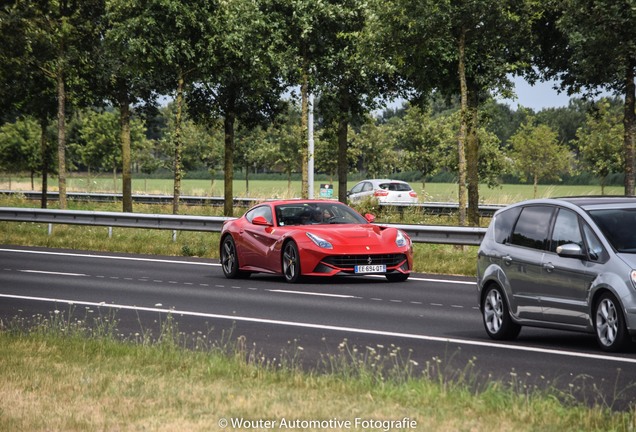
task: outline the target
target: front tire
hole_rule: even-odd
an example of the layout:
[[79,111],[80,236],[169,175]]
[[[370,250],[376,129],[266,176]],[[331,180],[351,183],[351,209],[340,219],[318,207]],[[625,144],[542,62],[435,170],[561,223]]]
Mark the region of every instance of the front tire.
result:
[[617,352],[625,349],[630,340],[626,326],[626,322],[623,314],[621,305],[613,294],[607,292],[602,294],[595,306],[594,323],[596,338],[601,349],[608,352]]
[[516,338],[521,330],[521,326],[512,321],[509,308],[500,286],[492,285],[487,288],[486,294],[483,298],[481,307],[483,320],[486,331],[491,338],[497,340],[510,340]]
[[282,255],[282,272],[287,283],[295,283],[299,281],[301,272],[300,261],[300,257],[297,245],[294,241],[290,241],[285,244]]

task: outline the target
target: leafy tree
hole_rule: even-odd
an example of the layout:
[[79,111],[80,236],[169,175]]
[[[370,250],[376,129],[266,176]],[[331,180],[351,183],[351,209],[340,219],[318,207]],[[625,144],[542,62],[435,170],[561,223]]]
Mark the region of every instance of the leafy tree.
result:
[[624,133],[623,142],[625,185],[625,195],[635,195],[635,151],[634,144],[636,128],[636,9],[632,1],[598,0],[573,0],[563,1],[551,0],[548,4],[540,29],[539,50],[536,57],[537,68],[543,73],[543,77],[560,81],[560,88],[570,94],[583,93],[589,96],[597,94],[601,88],[623,96],[623,121]]
[[534,125],[532,117],[522,125],[519,129],[510,139],[512,150],[511,156],[522,180],[531,179],[534,186],[534,197],[537,198],[537,188],[539,180],[546,179],[560,180],[559,175],[570,171],[570,154],[566,147],[558,142],[556,132],[546,125]]
[[[66,208],[66,118],[67,102],[74,102],[79,105],[90,101],[92,94],[87,83],[90,78],[90,59],[93,55],[98,39],[99,20],[103,13],[103,0],[88,0],[79,2],[64,0],[52,0],[39,2],[12,1],[4,5],[3,13],[7,15],[12,27],[18,32],[8,40],[13,44],[8,49],[13,63],[27,69],[20,75],[28,78],[29,85],[38,84],[26,92],[18,92],[18,96],[32,102],[36,93],[43,94],[42,82],[47,81],[54,91],[57,104],[58,138],[58,178],[61,208]],[[43,131],[49,110],[38,110],[38,117]],[[51,99],[47,97],[40,102],[45,103]],[[46,153],[44,146],[42,152]]]
[[576,143],[581,153],[584,162],[594,174],[600,179],[602,194],[604,194],[607,176],[614,172],[619,172],[624,165],[622,147],[622,140],[623,128],[621,122],[622,113],[618,110],[613,108],[607,99],[603,99],[596,103],[597,110],[587,115],[585,124],[578,129]]
[[360,161],[362,170],[367,172],[370,178],[376,178],[381,175],[385,175],[393,172],[402,166],[400,155],[401,150],[397,149],[395,138],[390,133],[389,128],[377,124],[374,118],[368,116],[365,123],[361,127],[359,133],[353,135],[351,142],[352,149],[355,149]]
[[479,169],[478,110],[489,93],[496,92],[505,95],[510,93],[512,86],[509,77],[511,73],[519,72],[529,66],[533,24],[537,5],[533,0],[521,1],[508,0],[504,1],[479,0],[469,1],[399,0],[395,2],[379,2],[374,3],[384,25],[376,32],[378,39],[393,46],[394,57],[393,61],[409,86],[416,91],[419,98],[426,98],[434,88],[447,98],[459,94],[461,118],[458,149],[460,224],[465,225],[466,192],[468,192],[468,218],[471,224],[477,225],[479,221],[478,204]]
[[274,14],[268,13],[266,0],[247,2],[240,0],[227,0],[219,4],[218,8],[205,17],[210,30],[206,35],[205,46],[201,67],[201,81],[190,90],[188,107],[194,119],[200,122],[209,122],[220,116],[224,119],[224,215],[233,216],[233,182],[235,139],[235,124],[237,120],[248,129],[270,120],[284,108],[280,98],[284,84],[280,81],[281,53],[275,49],[279,46],[280,36],[277,32],[279,25]]
[[349,167],[348,154],[349,141],[348,137],[349,127],[353,122],[360,121],[368,110],[377,107],[379,103],[378,99],[380,95],[388,95],[395,90],[395,83],[393,79],[393,71],[386,62],[382,61],[383,53],[377,49],[374,31],[378,24],[378,18],[366,3],[353,0],[330,3],[329,13],[333,16],[333,26],[328,33],[334,36],[327,41],[326,53],[316,65],[316,79],[320,97],[318,105],[325,124],[336,128],[337,155],[338,199],[343,202],[347,201],[347,175]]
[[[40,151],[40,144],[42,133],[40,126],[37,121],[32,118],[23,118],[11,123],[6,123],[0,127],[0,169],[9,172],[15,172],[26,171],[31,174],[31,188],[34,189],[34,175],[38,172],[42,165],[42,155]],[[44,156],[49,159],[49,163],[53,156],[50,151]]]

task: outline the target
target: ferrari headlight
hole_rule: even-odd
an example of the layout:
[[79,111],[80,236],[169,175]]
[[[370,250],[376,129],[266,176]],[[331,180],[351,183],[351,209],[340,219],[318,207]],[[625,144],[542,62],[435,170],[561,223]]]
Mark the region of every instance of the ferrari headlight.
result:
[[404,247],[408,245],[408,242],[406,237],[402,231],[400,230],[398,230],[395,242],[398,247]]
[[322,248],[329,249],[333,249],[333,248],[332,244],[328,241],[316,235],[306,231],[306,235],[318,246]]

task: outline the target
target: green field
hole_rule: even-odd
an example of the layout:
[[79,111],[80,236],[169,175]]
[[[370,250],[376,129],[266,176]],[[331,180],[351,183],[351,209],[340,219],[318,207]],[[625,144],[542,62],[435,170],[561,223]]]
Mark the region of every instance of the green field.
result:
[[[236,180],[232,183],[235,197],[280,198],[300,197],[301,181],[269,180],[250,180],[248,184],[243,180]],[[480,186],[480,202],[487,204],[508,204],[533,197],[533,186],[526,184],[521,185],[503,185],[492,190],[484,185]],[[451,183],[430,183],[424,184],[411,182],[411,186],[418,192],[421,202],[458,202],[458,185]],[[92,178],[73,176],[67,179],[67,190],[78,192],[102,192],[106,193],[121,192],[121,181],[114,182],[112,177],[96,177]],[[577,195],[601,195],[601,188],[597,185],[538,185],[538,198]],[[223,196],[224,184],[222,180],[192,180],[186,177],[182,182],[181,194],[199,196]],[[133,179],[132,189],[135,194],[173,194],[173,181],[169,179]],[[31,190],[31,180],[23,177],[10,178],[0,175],[0,189],[9,190]],[[605,194],[623,194],[624,190],[622,186],[605,187]],[[49,181],[49,191],[57,191],[57,179],[52,177]],[[320,193],[320,184],[326,181],[316,181],[314,185],[314,194],[317,198]],[[34,183],[34,190],[42,190],[38,179]],[[337,178],[332,183],[337,197]],[[357,181],[349,181],[348,188],[349,190]]]

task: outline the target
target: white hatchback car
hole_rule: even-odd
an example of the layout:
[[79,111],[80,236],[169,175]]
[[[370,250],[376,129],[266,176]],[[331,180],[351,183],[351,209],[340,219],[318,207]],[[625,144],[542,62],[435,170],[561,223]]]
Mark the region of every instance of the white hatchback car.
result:
[[400,180],[382,179],[373,179],[371,180],[363,180],[356,184],[347,194],[350,202],[354,203],[358,202],[367,197],[376,197],[380,203],[418,203],[418,195],[408,183]]

